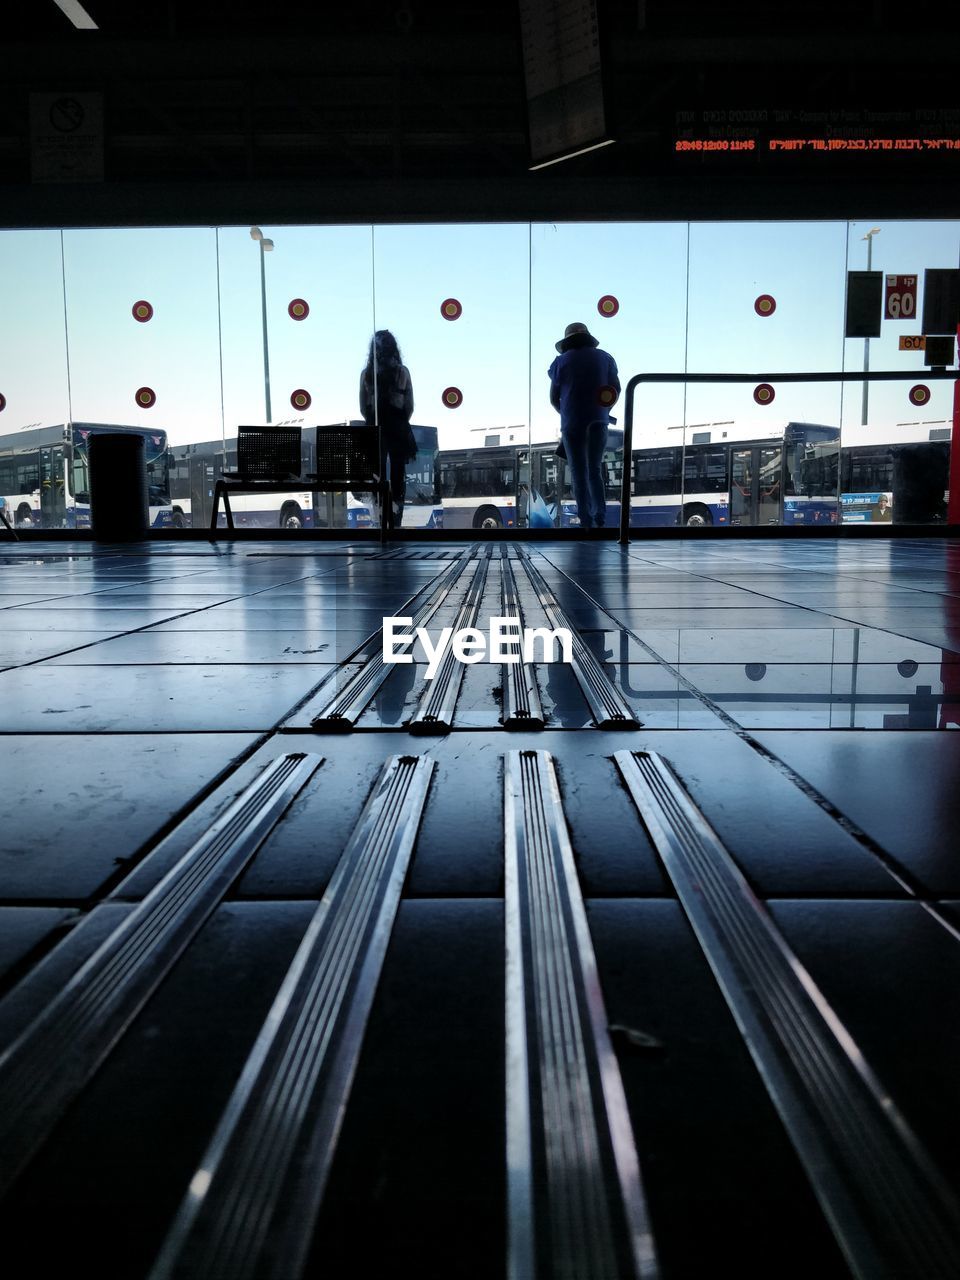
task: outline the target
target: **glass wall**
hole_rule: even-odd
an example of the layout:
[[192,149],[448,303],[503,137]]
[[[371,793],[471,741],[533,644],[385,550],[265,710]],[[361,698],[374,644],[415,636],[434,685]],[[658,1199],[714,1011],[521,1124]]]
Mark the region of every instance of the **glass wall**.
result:
[[[316,463],[314,428],[361,422],[360,378],[375,329],[393,332],[409,374],[415,437],[407,467],[402,524],[441,529],[535,525],[577,529],[577,508],[568,473],[555,456],[560,422],[550,400],[549,369],[567,324],[582,322],[617,362],[622,386],[637,373],[756,375],[744,383],[643,384],[637,392],[631,475],[633,525],[939,522],[945,518],[954,385],[929,378],[919,348],[925,271],[960,262],[960,222],[628,223],[180,228],[0,232],[0,261],[7,304],[0,313],[0,496],[22,525],[85,523],[65,423],[136,428],[167,446],[171,500],[163,510],[159,461],[150,498],[155,525],[205,525],[215,476],[235,464],[238,427],[270,422],[303,428],[303,472]],[[368,528],[381,518],[372,493],[360,491],[324,499],[307,490],[293,497],[235,499],[238,526]],[[848,271],[879,271],[886,314],[877,337],[844,338]],[[775,374],[859,370],[904,372],[897,383],[777,382]],[[606,461],[610,524],[617,520],[624,402],[614,405]]]

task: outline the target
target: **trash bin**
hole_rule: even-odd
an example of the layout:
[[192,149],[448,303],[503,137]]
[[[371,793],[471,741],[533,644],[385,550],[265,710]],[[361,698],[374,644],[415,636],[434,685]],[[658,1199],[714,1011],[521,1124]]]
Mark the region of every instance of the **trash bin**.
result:
[[138,434],[123,434],[119,433],[91,433],[88,444],[89,455],[91,523],[94,537],[99,540],[114,541],[138,539],[145,536],[148,525],[148,493],[144,438]]

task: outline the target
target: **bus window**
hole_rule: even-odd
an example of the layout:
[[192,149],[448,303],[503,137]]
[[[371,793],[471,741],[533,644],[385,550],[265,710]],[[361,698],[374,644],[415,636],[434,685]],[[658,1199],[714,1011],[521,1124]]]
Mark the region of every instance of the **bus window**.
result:
[[168,464],[168,452],[164,449],[148,460],[146,466],[149,506],[170,504],[170,494]]
[[634,480],[634,495],[639,496],[655,496],[679,493],[679,448],[668,448],[641,452],[635,457]]
[[406,501],[420,503],[432,502],[435,498],[434,454],[428,451],[419,450],[415,459],[406,464]]
[[844,451],[843,484],[843,492],[888,492],[892,489],[893,465],[893,454],[890,448],[862,446],[856,446]]
[[609,448],[604,452],[603,461],[606,494],[608,502],[612,501],[616,502],[620,499],[623,465],[623,454],[622,446],[618,448]]
[[545,453],[541,456],[540,475],[540,494],[547,503],[556,502],[560,486],[559,475],[562,463],[555,453]]
[[787,493],[791,495],[832,498],[837,494],[839,452],[836,446],[826,445],[806,446],[799,445],[787,452]]
[[726,451],[722,448],[713,448],[706,446],[695,446],[686,448],[684,463],[684,491],[688,493],[725,493],[727,489],[727,464]]
[[89,502],[89,478],[87,454],[86,447],[75,446],[73,453],[72,482],[72,495],[81,502]]

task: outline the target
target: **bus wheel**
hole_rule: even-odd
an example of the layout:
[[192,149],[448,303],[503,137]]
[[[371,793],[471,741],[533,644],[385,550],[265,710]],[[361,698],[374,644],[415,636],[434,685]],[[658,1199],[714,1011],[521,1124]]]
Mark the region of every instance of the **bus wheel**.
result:
[[474,519],[473,526],[476,529],[491,529],[503,527],[503,521],[497,509],[491,506],[485,506],[479,509]]
[[705,507],[701,505],[692,505],[684,509],[683,518],[683,523],[689,527],[703,527],[712,525],[712,519],[709,510]]
[[301,529],[303,526],[303,518],[301,508],[295,503],[289,503],[284,506],[281,512],[280,523],[280,527],[286,529]]
[[185,527],[184,517],[183,512],[179,509],[174,509],[172,513],[172,524],[174,528],[181,529]]

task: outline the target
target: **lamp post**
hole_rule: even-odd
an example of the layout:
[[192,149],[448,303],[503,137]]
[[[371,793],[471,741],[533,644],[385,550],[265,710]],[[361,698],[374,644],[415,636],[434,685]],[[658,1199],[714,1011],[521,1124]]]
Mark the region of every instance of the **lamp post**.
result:
[[[861,238],[867,242],[867,271],[870,272],[872,268],[872,237],[880,232],[881,228],[873,227]],[[868,400],[869,382],[865,381],[863,384],[861,422],[865,426],[868,420]],[[864,341],[864,360],[863,369],[864,373],[869,373],[869,346],[870,340],[868,336]]]
[[270,390],[267,321],[265,285],[265,253],[273,250],[274,244],[272,240],[264,237],[262,231],[258,226],[250,227],[250,237],[259,243],[260,255],[263,349],[265,408],[265,417],[267,424],[272,421]]

